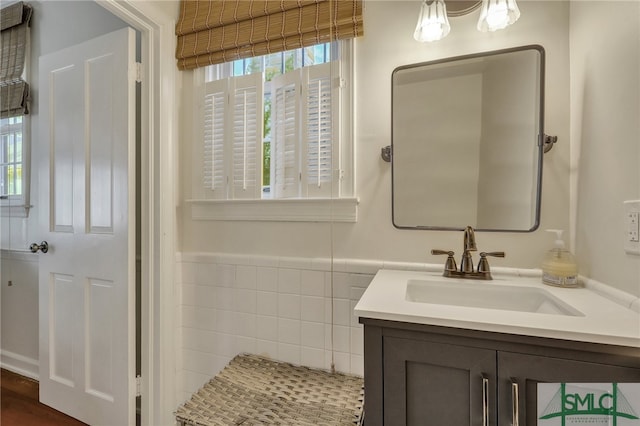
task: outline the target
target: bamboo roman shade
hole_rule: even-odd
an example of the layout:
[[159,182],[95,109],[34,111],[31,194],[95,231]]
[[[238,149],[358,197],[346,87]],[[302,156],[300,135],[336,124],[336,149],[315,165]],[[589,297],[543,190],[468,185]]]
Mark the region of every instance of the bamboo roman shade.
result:
[[308,46],[340,39],[354,38],[363,34],[362,0],[181,0],[181,8],[180,17],[176,26],[177,44],[176,54],[179,69],[189,69]]
[[23,73],[27,51],[27,39],[32,12],[32,8],[22,2],[17,2],[0,9],[0,118],[22,115],[28,113],[28,106],[29,86],[21,77]]

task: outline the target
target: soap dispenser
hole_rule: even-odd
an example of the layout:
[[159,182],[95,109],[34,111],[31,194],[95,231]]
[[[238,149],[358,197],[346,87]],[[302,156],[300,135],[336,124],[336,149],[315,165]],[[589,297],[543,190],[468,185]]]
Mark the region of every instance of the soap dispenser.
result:
[[549,285],[561,287],[576,287],[579,285],[578,278],[578,268],[574,256],[570,251],[566,249],[562,238],[563,230],[550,229],[546,232],[551,232],[556,234],[555,247],[548,251],[544,258],[541,266],[542,272],[542,282]]

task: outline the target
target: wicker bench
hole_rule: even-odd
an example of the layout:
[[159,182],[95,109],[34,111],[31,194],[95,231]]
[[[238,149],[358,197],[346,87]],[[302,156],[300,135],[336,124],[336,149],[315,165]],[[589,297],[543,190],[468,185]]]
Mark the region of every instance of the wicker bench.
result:
[[359,377],[293,365],[288,363],[274,361],[255,355],[242,354],[237,356],[217,375],[207,383],[175,411],[176,419],[182,426],[277,425],[326,425],[345,426],[362,425],[364,400],[363,379]]

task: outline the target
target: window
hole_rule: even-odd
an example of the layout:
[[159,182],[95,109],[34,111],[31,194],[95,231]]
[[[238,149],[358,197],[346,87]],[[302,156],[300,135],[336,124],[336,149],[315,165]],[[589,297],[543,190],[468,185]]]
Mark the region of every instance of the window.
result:
[[29,200],[29,148],[25,131],[28,126],[28,116],[18,116],[0,119],[0,204],[3,216],[22,217],[27,217],[30,209]]
[[0,199],[18,198],[22,198],[24,193],[23,180],[23,174],[24,170],[23,163],[24,159],[23,138],[23,134],[22,130],[23,122],[22,116],[0,119]]
[[264,208],[267,200],[321,200],[353,197],[353,154],[351,130],[351,97],[348,89],[351,72],[351,41],[347,40],[308,47],[206,67],[201,73],[196,72],[196,96],[202,99],[202,144],[195,152],[195,159],[200,165],[201,173],[196,173],[195,198],[229,203],[234,200],[261,200],[260,208]]

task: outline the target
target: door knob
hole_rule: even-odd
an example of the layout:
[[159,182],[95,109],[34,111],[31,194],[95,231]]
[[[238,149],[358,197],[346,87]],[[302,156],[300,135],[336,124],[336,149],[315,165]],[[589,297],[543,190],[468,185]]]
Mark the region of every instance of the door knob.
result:
[[48,245],[47,241],[43,241],[39,244],[35,243],[31,244],[29,248],[32,253],[36,253],[40,250],[43,253],[47,253],[49,249],[49,245]]

